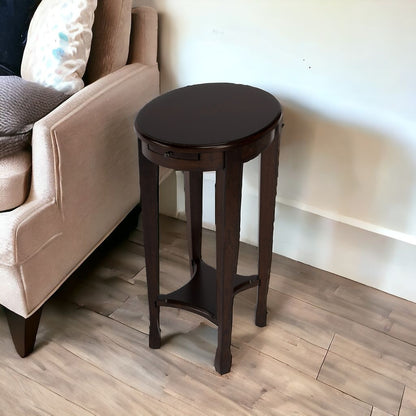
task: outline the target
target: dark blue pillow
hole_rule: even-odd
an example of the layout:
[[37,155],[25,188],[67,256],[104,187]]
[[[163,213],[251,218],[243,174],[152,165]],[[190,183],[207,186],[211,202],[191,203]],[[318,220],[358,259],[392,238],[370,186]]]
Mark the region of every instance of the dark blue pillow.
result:
[[32,17],[41,0],[0,0],[0,75],[20,75],[20,68],[24,49],[26,41],[28,28]]

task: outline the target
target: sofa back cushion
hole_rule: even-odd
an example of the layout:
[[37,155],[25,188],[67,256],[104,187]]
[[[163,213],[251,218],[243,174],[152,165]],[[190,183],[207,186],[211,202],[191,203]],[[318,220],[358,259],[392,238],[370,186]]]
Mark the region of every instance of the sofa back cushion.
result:
[[32,16],[41,0],[0,0],[0,75],[19,75],[21,62],[26,40],[28,29]]
[[84,80],[88,84],[89,84],[106,75],[113,72],[126,64],[129,52],[131,22],[132,0],[98,0],[93,29],[93,36],[90,55]]

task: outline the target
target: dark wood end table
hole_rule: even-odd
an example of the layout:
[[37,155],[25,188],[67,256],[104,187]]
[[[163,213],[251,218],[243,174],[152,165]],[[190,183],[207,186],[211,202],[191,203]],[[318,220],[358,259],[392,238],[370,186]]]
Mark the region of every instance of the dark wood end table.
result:
[[[159,315],[161,306],[181,308],[200,314],[218,326],[218,344],[215,359],[215,368],[221,374],[229,372],[231,367],[231,341],[233,300],[235,293],[258,285],[258,297],[255,323],[259,326],[266,326],[266,306],[272,255],[273,231],[282,111],[279,102],[270,94],[260,89],[249,86],[225,83],[195,85],[178,89],[160,96],[149,103],[139,112],[134,125],[139,139],[139,157],[144,239],[150,319],[149,347],[158,349],[161,345]],[[184,287],[164,296],[159,293],[159,228],[158,217],[159,209],[158,188],[159,166],[185,171],[185,188],[187,229],[191,274],[191,279]],[[261,153],[259,245],[258,275],[249,276],[237,275],[240,223],[242,177],[243,163],[255,157]],[[216,171],[215,211],[216,233],[216,269],[204,263],[201,257],[202,213],[202,171]]]

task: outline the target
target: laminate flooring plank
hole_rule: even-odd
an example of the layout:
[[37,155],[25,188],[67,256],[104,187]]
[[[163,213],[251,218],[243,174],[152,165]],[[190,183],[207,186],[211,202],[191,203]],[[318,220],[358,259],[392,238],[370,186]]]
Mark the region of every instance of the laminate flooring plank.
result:
[[[263,328],[255,326],[253,320],[248,321],[240,318],[236,314],[234,322],[232,343],[238,348],[245,342],[252,347],[286,363],[299,370],[316,378],[327,350],[318,347],[276,326]],[[161,308],[161,326],[163,346],[168,351],[179,349],[185,350],[191,361],[198,364],[202,362],[211,368],[213,358],[215,354],[217,332],[209,322],[197,315],[184,311],[171,308]],[[142,332],[147,334],[149,325],[147,302],[147,296],[137,298],[130,298],[118,309],[110,317]],[[212,331],[212,342],[208,343],[198,335],[198,331]],[[192,340],[188,339],[192,330],[196,330],[192,334]],[[207,345],[208,350],[203,349],[200,345]]]
[[[22,361],[14,352],[11,341],[7,338],[6,322],[4,317],[1,327],[0,351],[5,352],[3,361],[15,366],[28,377],[47,385],[66,398],[70,397],[98,415],[129,414],[144,414],[219,415],[228,414],[243,415],[248,414],[240,403],[254,395],[253,401],[257,400],[259,387],[254,385],[250,392],[244,391],[241,383],[233,388],[237,394],[232,398],[225,397],[218,388],[218,380],[222,378],[212,369],[209,373],[202,371],[200,367],[176,357],[166,351],[156,351],[148,348],[148,337],[110,319],[68,303],[56,301],[48,304],[45,309],[39,335],[42,341],[31,356]],[[144,397],[140,392],[148,394],[145,401],[153,409],[151,413],[136,403],[132,403],[121,393],[117,395],[117,391],[126,391],[126,385],[134,386],[135,397]],[[125,412],[120,413],[114,408],[113,399],[115,395],[125,408]],[[201,382],[191,377],[194,372],[201,377]],[[172,408],[164,406],[168,402],[172,404]],[[91,383],[92,389],[87,388],[86,384]]]
[[0,369],[0,416],[45,416],[49,415],[70,416],[90,416],[94,414],[78,406],[46,388],[40,384],[20,374],[4,365]]
[[[149,314],[147,294],[134,297],[130,297],[116,310],[110,316],[110,318],[139,331],[145,334],[149,334]],[[185,333],[198,326],[204,319],[183,310],[171,308],[163,308],[160,315],[161,332],[163,340],[177,334]]]
[[309,266],[299,264],[300,270],[296,270],[296,262],[291,266],[278,264],[274,255],[273,260],[270,287],[281,292],[322,308],[330,312],[388,334],[402,340],[416,345],[416,304],[396,297],[330,273],[317,270]]
[[[274,254],[273,257],[270,287],[288,295],[295,297],[336,314],[410,343],[416,346],[416,304],[342,277],[284,257]],[[169,250],[173,253],[184,256],[186,252],[186,244],[184,223],[161,216],[162,231],[165,239],[161,244],[162,250]],[[240,249],[244,253],[239,258],[239,270],[253,270],[257,262],[257,248],[240,243]],[[203,256],[206,251],[208,258],[212,257],[215,250],[214,238],[215,233],[204,229],[203,242]]]
[[92,273],[105,277],[112,277],[116,276],[121,279],[128,281],[139,271],[145,266],[144,247],[129,240],[113,241],[110,236],[110,241],[106,241],[92,253],[88,259],[73,273],[78,276],[88,275]]
[[64,286],[60,295],[61,296],[81,307],[85,307],[102,315],[108,316],[121,306],[129,297],[143,295],[143,292],[147,294],[147,289],[133,283],[130,283],[116,277],[103,278],[102,276],[90,275],[88,279],[79,279],[70,286]]
[[[190,361],[189,349],[182,348],[182,351],[177,348],[176,353],[171,350],[167,353],[164,349],[163,351],[164,359],[173,366],[178,366],[186,372],[192,382],[192,386],[197,386],[198,390],[197,394],[193,394],[193,387],[189,387],[189,383],[177,383],[171,385],[172,391],[169,393],[176,394],[187,395],[196,401],[196,406],[208,415],[212,414],[225,415],[231,414],[240,415],[252,415],[253,407],[264,393],[264,388],[262,383],[258,383],[258,380],[252,379],[247,372],[241,373],[232,369],[233,375],[229,374],[220,376],[215,372],[213,357],[205,361],[201,358],[203,354],[198,358],[196,365]],[[185,339],[188,338],[188,343],[192,343],[194,338],[191,334],[186,334]],[[219,395],[219,399],[213,398],[211,391],[215,391]],[[201,346],[195,344],[195,350]],[[227,400],[227,406],[224,405],[224,400]],[[237,351],[232,348],[233,354]]]
[[[269,312],[268,319],[273,325],[276,321],[280,327],[287,329],[305,340],[323,348],[328,348],[333,336],[335,328],[341,325],[347,326],[346,331],[353,323],[346,319],[336,316],[321,309],[292,297],[285,295],[271,289],[269,296]],[[180,263],[175,256],[165,254],[161,256],[161,291],[166,292],[176,289],[182,284],[189,279],[187,272],[188,265],[187,260],[183,259]],[[245,321],[258,333],[259,328],[254,325],[254,319],[256,299],[256,288],[245,291],[237,295],[235,299],[234,314],[234,319],[240,318]],[[145,282],[145,269],[137,274],[137,278]]]
[[373,408],[371,415],[372,416],[394,416],[389,413],[387,413],[379,409],[375,408]]
[[[261,352],[287,364],[296,369],[315,378],[318,374],[320,368],[327,352],[327,349],[333,336],[332,331],[325,331],[325,337],[324,348],[314,344],[300,337],[299,334],[304,336],[303,331],[298,331],[298,328],[293,326],[294,321],[292,320],[289,325],[280,325],[270,315],[268,318],[268,325],[263,328],[257,327],[254,322],[255,307],[255,303],[249,303],[244,298],[237,296],[234,303],[234,316],[232,332],[232,344],[239,348],[244,343]],[[321,341],[315,339],[315,334],[313,334],[312,339],[318,343]]]
[[103,254],[99,263],[99,275],[105,275],[116,276],[124,280],[130,281],[137,273],[139,271],[145,267],[144,247],[127,240],[119,243],[113,247],[109,247]]
[[[273,257],[270,287],[289,296],[294,297],[340,316],[385,333],[409,343],[416,345],[416,304],[342,277],[284,257],[274,254]],[[186,249],[185,226],[183,222],[161,216],[162,237],[161,249],[186,258]],[[249,275],[256,268],[257,260],[257,248],[242,243],[240,244],[239,271],[247,271]],[[203,258],[206,251],[208,258],[212,257],[215,250],[215,233],[204,229],[203,238]]]
[[251,413],[256,416],[323,416],[321,415],[330,416],[328,415],[334,416],[345,415],[356,416],[356,414],[365,415],[369,415],[368,411],[364,413],[346,413],[341,410],[344,410],[332,405],[330,411],[327,411],[325,404],[320,405],[312,400],[308,399],[306,392],[294,392],[288,395],[279,391],[271,391],[264,394],[264,395],[256,404],[256,406]]
[[[61,287],[57,295],[73,302],[80,306],[87,308],[103,315],[108,315],[115,311],[130,296],[140,295],[147,292],[147,289],[135,284],[134,278],[139,271],[143,269],[144,255],[141,248],[135,244],[129,242],[122,244],[123,250],[117,247],[112,251],[107,247],[105,251],[101,251],[100,254],[94,255],[92,259],[88,259],[86,264],[81,266],[79,270]],[[129,252],[125,246],[134,246]],[[133,249],[139,249],[138,253],[134,253]],[[129,263],[136,263],[135,267]]]
[[[240,296],[245,296],[249,291],[239,295],[236,299],[234,312],[233,345],[239,346],[239,334],[241,334],[242,341],[253,347],[287,363],[302,371],[302,365],[306,366],[305,373],[312,374],[310,363],[299,360],[294,352],[298,348],[290,348],[290,340],[286,345],[288,349],[284,349],[285,341],[285,334],[293,338],[295,346],[299,347],[295,340],[299,339],[301,344],[311,342],[313,347],[315,343],[322,348],[327,348],[336,330],[342,334],[361,333],[369,332],[368,339],[380,334],[343,317],[343,313],[335,315],[319,306],[312,305],[285,297],[275,291],[271,290],[269,296],[269,325],[267,329],[274,339],[274,343],[264,342],[258,328],[252,326],[252,316],[254,303],[247,305],[242,316],[241,313],[243,309],[238,301]],[[300,267],[300,276],[296,278],[308,284],[316,285],[316,279],[323,279],[327,291],[325,295],[329,299],[333,296],[347,302],[346,309],[351,304],[362,313],[362,305],[365,305],[368,296],[377,296],[380,292],[373,290],[368,291],[366,298],[349,287],[349,282],[337,276],[313,269],[314,280],[310,278],[310,266],[303,265],[296,262],[284,261],[283,265],[279,264],[278,268]],[[371,317],[377,321],[380,317],[390,314],[390,310],[372,305]],[[181,240],[180,228],[176,226],[174,238],[170,242]],[[367,366],[377,372],[378,362],[367,361]],[[184,236],[181,244],[175,243],[174,247],[180,247],[184,250],[186,246]],[[403,342],[399,349],[399,356],[407,347]],[[276,341],[284,344],[273,350],[273,345],[278,345]],[[254,255],[249,256],[245,255],[243,259],[256,257],[253,249]],[[240,268],[244,271],[251,268],[244,265]],[[361,299],[353,299],[356,294],[361,295]],[[253,293],[250,300],[255,301]],[[390,341],[390,337],[386,337],[385,341]],[[290,313],[285,313],[288,307]],[[392,372],[396,373],[393,365]],[[320,360],[316,360],[316,367]],[[371,301],[376,304],[377,300]],[[294,272],[290,270],[289,274]]]
[[[217,329],[202,323],[200,326],[186,333],[171,337],[158,352],[160,358],[172,368],[181,370],[183,377],[170,376],[165,388],[166,392],[176,397],[184,397],[205,414],[210,415],[251,415],[251,410],[253,406],[263,393],[263,388],[261,384],[247,376],[230,380],[230,374],[221,376],[215,371],[214,360],[217,338]],[[238,349],[232,348],[233,354],[237,353]]]
[[[269,294],[269,323],[264,332],[253,324],[256,298],[256,288],[238,295],[235,299],[233,334],[232,341],[234,345],[238,346],[240,342],[246,342],[253,347],[287,363],[310,375],[316,376],[335,331],[349,334],[356,323],[346,319],[332,314],[314,306],[271,290]],[[179,287],[176,281],[187,274],[188,263],[185,259],[178,262],[178,257],[165,253],[161,258],[161,275],[162,291],[170,291]],[[138,274],[138,279],[145,280],[145,269]],[[168,308],[161,308],[162,321]],[[144,328],[139,329],[147,331],[147,320]],[[146,307],[142,316],[147,316]],[[266,339],[272,336],[272,341]],[[143,297],[142,302],[147,302]],[[115,313],[123,311],[121,309]]]
[[[233,364],[232,371],[225,376],[213,378],[207,377],[205,372],[201,371],[194,372],[192,377],[217,390],[224,396],[236,400],[248,410],[250,415],[254,414],[263,415],[275,415],[342,416],[370,416],[371,406],[326,385],[294,369],[289,366],[255,350],[247,345],[240,348],[232,348]],[[215,349],[215,331],[208,327],[201,327],[182,336],[177,344],[172,343],[167,346],[172,360],[176,357],[196,362],[203,369],[212,368]]]
[[[416,351],[415,347],[384,334],[309,304],[279,293],[272,289],[269,293],[269,309],[267,330],[273,339],[282,330],[312,344],[325,349],[329,347],[332,337],[336,333],[335,343],[331,347],[336,352],[368,368],[402,383],[408,383],[412,387],[416,381],[416,373],[414,369],[416,357]],[[250,345],[255,346],[254,341],[260,330],[252,326],[253,318],[253,308],[255,304],[255,292],[251,293],[248,291],[236,296],[234,311],[233,343],[236,337],[240,337]],[[264,352],[269,353],[264,348],[273,350],[273,343],[268,340],[262,345]],[[275,355],[275,358],[280,359],[301,370],[296,364]],[[339,343],[340,338],[349,340],[348,344]],[[277,354],[284,353],[277,348]]]
[[[257,332],[251,340],[247,342],[247,345],[288,365],[314,378],[317,376],[326,354],[327,350],[314,345],[277,326],[269,327],[262,328],[254,327]],[[243,325],[238,318],[234,320],[233,329],[233,344],[238,345],[239,338],[236,332],[241,328],[242,331],[246,331],[248,326],[244,323]]]
[[[280,373],[283,369],[287,372],[290,367],[280,362],[278,371],[276,367],[277,361],[262,354],[261,359],[270,362],[275,368],[275,379],[263,380],[252,377],[253,368],[235,364],[232,373],[238,375],[236,379],[217,376],[213,368],[213,360],[216,343],[216,330],[208,325],[173,338],[158,351],[147,349],[147,336],[138,336],[128,327],[113,324],[105,324],[106,318],[98,316],[94,317],[91,312],[80,310],[74,326],[66,327],[61,340],[59,334],[54,334],[54,338],[75,354],[102,367],[104,365],[112,375],[160,400],[164,392],[182,400],[189,399],[189,406],[199,406],[199,409],[212,409],[212,414],[243,414],[247,411],[251,412],[253,407],[263,395],[265,387],[274,388],[276,383],[281,389],[285,381],[280,381]],[[322,384],[313,379],[291,369],[292,375],[300,384],[305,381]],[[237,361],[241,349],[234,348],[233,353]],[[77,335],[80,327],[85,334]],[[51,318],[56,319],[58,313],[54,313]],[[334,390],[335,398],[340,393]],[[253,358],[248,357],[249,362],[253,362]],[[321,385],[325,391],[329,387]],[[54,326],[48,321],[48,326]],[[341,395],[349,403],[350,398],[346,399]],[[89,341],[88,336],[93,337]]]
[[[70,330],[73,321],[71,317],[62,326],[62,318],[57,321],[58,328],[53,329],[53,325],[49,325],[48,331],[54,335],[54,341],[45,341],[45,334],[43,334],[43,341],[28,358],[22,359],[14,353],[11,343],[8,339],[0,338],[0,350],[2,354],[2,364],[14,369],[18,374],[40,385],[86,411],[99,416],[126,415],[146,415],[163,414],[182,415],[187,413],[168,405],[122,382],[106,372],[98,366],[90,363],[71,352],[66,348],[61,339],[65,338],[68,343],[71,339],[71,335],[77,337],[76,332]],[[94,351],[100,351],[97,337],[91,337],[83,336],[84,347]],[[43,317],[48,324],[48,312],[44,310]],[[100,315],[84,310],[91,315],[99,317]],[[110,321],[107,317],[102,319]],[[59,338],[63,333],[65,337]]]
[[[267,327],[273,328],[278,327],[308,342],[324,349],[328,349],[335,332],[344,331],[348,332],[354,323],[347,319],[338,316],[298,299],[281,293],[270,288],[268,296],[268,304]],[[240,320],[244,319],[247,322],[254,323],[254,317],[253,313],[256,302],[256,291],[251,289],[237,295],[234,306],[234,318]]]
[[412,416],[416,415],[416,390],[412,389],[411,389],[406,386],[404,393],[401,407],[400,411],[399,416]]
[[369,328],[357,325],[354,325],[350,334],[336,335],[330,347],[330,351],[350,360],[357,364],[375,371],[400,383],[405,384],[411,388],[416,389],[416,347]]
[[[160,350],[153,350],[148,347],[148,336],[112,320],[89,311],[81,309],[68,321],[63,330],[59,328],[59,314],[68,315],[66,310],[59,311],[55,310],[53,314],[47,314],[46,324],[50,327],[55,327],[57,332],[53,334],[53,339],[77,357],[110,375],[119,383],[130,386],[153,400],[159,401],[175,409],[179,409],[184,414],[194,415],[205,414],[204,409],[216,409],[212,414],[245,414],[245,409],[235,400],[225,397],[217,388],[217,381],[220,376],[212,369],[205,371],[195,363],[184,360],[178,360],[171,362],[172,355],[167,347],[171,341],[169,339]],[[193,373],[201,373],[201,381],[194,378]],[[211,379],[211,386],[207,385],[206,379]]]
[[[254,325],[253,318],[255,311],[255,305],[250,305],[249,310],[250,318],[240,318],[237,307],[234,315],[233,336],[233,344],[238,346],[240,340],[236,335],[240,334],[247,339],[248,333],[252,335],[249,345],[277,358],[310,375],[316,377],[327,350],[314,345],[302,339],[279,327],[268,328],[264,330]],[[179,262],[177,256],[165,255],[161,256],[161,291],[165,293],[177,289],[179,277],[188,275],[188,262],[184,260]],[[143,332],[148,332],[147,303],[146,295],[139,300],[141,311],[136,313],[139,305],[132,301],[127,302],[110,316],[130,325]],[[183,320],[174,321],[179,317],[176,312],[176,318],[170,308],[161,308],[161,315],[162,335],[171,330],[172,326],[180,332],[188,332],[193,328],[178,328],[177,323],[187,322]],[[205,321],[196,315],[188,313],[187,319],[193,319],[195,323],[194,327]],[[145,268],[137,276],[137,280],[145,281]],[[333,336],[332,332],[327,334],[326,345],[328,345]],[[180,342],[180,337],[175,337],[175,342]],[[189,279],[189,275],[183,282]],[[137,325],[140,321],[141,327]],[[236,298],[237,303],[240,298]]]
[[[230,385],[225,377],[220,377],[214,370],[214,361],[217,339],[217,329],[207,320],[189,312],[170,308],[163,308],[161,315],[162,339],[162,347],[159,352],[167,362],[171,362],[172,366],[180,368],[187,374],[186,382],[176,381],[172,377],[171,387],[167,387],[167,391],[176,396],[180,393],[191,397],[195,400],[194,388],[199,385],[198,390],[205,397],[198,398],[199,402],[207,404],[214,414],[223,415],[226,409],[233,414],[239,414],[245,409],[249,409],[258,399],[261,395],[261,386],[254,383],[247,384],[249,380],[244,379],[244,383],[240,382]],[[126,320],[126,308],[121,308],[112,315],[115,319],[119,319],[128,325],[135,326],[136,316],[134,311],[138,308],[137,301],[130,299],[129,304],[131,311]],[[212,391],[224,393],[224,386],[230,391],[228,399],[234,405],[224,403],[224,399],[212,398]],[[138,329],[148,331],[148,319],[146,314],[144,321],[144,328]],[[209,401],[217,403],[209,405]],[[220,388],[221,381],[224,385]],[[147,347],[147,337],[145,341]]]
[[340,286],[335,292],[336,299],[341,299],[346,301],[352,305],[357,305],[364,308],[367,305],[384,305],[389,312],[388,317],[388,323],[383,331],[394,337],[416,345],[416,304],[414,303],[366,286],[358,284],[352,285],[356,282],[349,281],[347,285]]
[[164,352],[168,352],[210,372],[213,371],[214,360],[217,344],[217,328],[204,323],[201,323],[200,325],[185,333],[179,334],[170,338],[163,346]]
[[[142,236],[139,228],[130,235],[129,240],[105,247],[75,273],[76,278],[54,296],[45,307],[34,353],[23,361],[15,354],[4,315],[0,312],[0,346],[1,362],[0,403],[10,403],[12,387],[17,384],[17,396],[21,399],[22,413],[33,406],[35,410],[26,414],[47,414],[48,408],[35,406],[44,396],[53,410],[62,403],[68,414],[92,414],[96,415],[131,414],[330,416],[396,416],[401,402],[400,416],[416,416],[416,395],[414,369],[415,347],[408,343],[416,339],[416,308],[414,304],[278,255],[273,255],[272,280],[268,298],[268,325],[263,329],[254,325],[256,288],[237,294],[234,303],[234,322],[232,336],[233,367],[231,373],[220,377],[213,367],[217,328],[200,316],[172,308],[161,308],[162,348],[154,351],[148,348],[148,312]],[[190,279],[185,223],[161,216],[161,293],[171,292]],[[258,249],[241,243],[238,269],[241,274],[256,274]],[[203,230],[203,259],[215,265],[215,233]],[[328,347],[329,351],[317,379],[316,378]],[[24,391],[32,392],[28,398]]]
[[[376,372],[380,373],[397,381],[408,385],[413,388],[416,381],[416,347],[403,341],[394,338],[389,335],[307,303],[270,289],[268,299],[268,307],[269,311],[267,328],[281,328],[288,332],[322,348],[328,348],[334,334],[337,334],[331,347],[332,351]],[[235,319],[239,321],[243,319],[247,322],[252,322],[252,310],[255,304],[255,292],[248,291],[238,295],[235,302]],[[248,323],[245,332],[241,336],[245,338],[248,343],[254,335]]]
[[[110,317],[142,332],[148,334],[149,330],[149,314],[147,294],[146,270],[144,267],[133,279],[134,284],[142,289],[138,296],[130,297],[111,314]],[[178,258],[168,254],[166,258],[162,258],[160,269],[160,289],[161,293],[168,293],[177,289],[190,279],[189,272],[189,264],[187,260]],[[161,308],[160,318],[162,335],[163,337],[170,336],[178,332],[187,332],[206,320],[199,316],[183,310],[172,308]]]
[[338,276],[333,275],[334,282],[330,285],[326,285],[321,281],[312,275],[306,276],[293,274],[292,276],[280,274],[276,274],[272,265],[272,270],[270,282],[270,287],[281,292],[318,307],[337,315],[365,325],[378,330],[388,332],[393,323],[389,317],[392,310],[387,304],[355,304],[336,295],[338,287],[336,282],[340,279]]
[[263,386],[263,395],[255,404],[253,408],[253,414],[327,416],[369,416],[371,412],[371,406],[355,398],[318,381],[282,363],[252,349],[247,348],[241,350],[235,355],[233,365],[239,370],[231,374],[231,378],[251,377],[253,381]]
[[409,308],[409,314],[405,311],[401,312],[395,309],[390,313],[389,317],[391,321],[391,325],[388,331],[390,335],[410,343],[416,346],[416,317],[410,312],[411,308]]
[[374,406],[386,412],[397,415],[399,410],[404,388],[404,385],[373,371],[352,362],[333,353],[329,352],[319,373],[318,380]]
[[[269,298],[268,330],[283,331],[321,348],[328,348],[333,336],[337,333],[337,342],[333,347],[340,348],[339,337],[354,339],[359,343],[359,352],[353,358],[364,364],[375,372],[380,371],[391,377],[395,373],[400,382],[413,382],[411,371],[412,365],[412,347],[379,333],[391,333],[405,340],[412,340],[416,333],[413,329],[416,308],[414,304],[357,283],[295,261],[274,254],[273,259],[271,288]],[[233,344],[239,347],[240,340],[257,349],[270,348],[268,342],[255,344],[259,334],[256,328],[252,328],[252,308],[255,303],[255,294],[250,290],[237,296],[234,309],[234,322],[238,324],[233,327]],[[185,251],[184,227],[181,235],[180,224],[174,224],[174,233],[170,235],[169,224],[167,224],[168,239],[167,244],[172,243],[175,248],[181,247]],[[239,269],[251,271],[256,258],[256,249],[243,246],[246,251],[239,264]],[[209,232],[205,234],[205,243],[213,245]],[[403,370],[408,363],[410,371]],[[381,365],[382,359],[389,361]],[[378,345],[370,340],[377,340]],[[383,358],[377,359],[380,354]]]
[[[368,303],[376,305],[386,305],[391,309],[405,316],[416,318],[416,307],[415,303],[367,286],[363,285],[352,280],[336,276],[342,283],[336,291],[336,296],[348,301],[353,304],[364,305],[368,304]],[[332,278],[331,274],[329,274],[328,278]]]

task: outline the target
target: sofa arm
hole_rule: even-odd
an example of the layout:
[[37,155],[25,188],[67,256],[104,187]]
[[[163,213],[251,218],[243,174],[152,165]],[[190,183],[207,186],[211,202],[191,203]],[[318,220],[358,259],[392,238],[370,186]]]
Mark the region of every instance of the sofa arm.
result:
[[132,21],[131,32],[130,49],[128,61],[130,63],[139,62],[148,65],[153,65],[157,63],[158,35],[158,16],[156,10],[150,7],[143,6],[132,9]]
[[[84,162],[93,162],[94,158],[108,139],[117,144],[117,139],[108,136],[115,135],[122,138],[125,128],[128,134],[134,134],[134,117],[143,105],[159,94],[159,74],[157,68],[138,64],[132,64],[124,67],[98,80],[84,88],[66,101],[48,115],[34,125],[32,141],[32,150],[33,176],[31,193],[43,193],[48,192],[55,187],[59,187],[59,183],[44,182],[45,177],[61,180],[61,178],[56,178],[62,165],[72,152],[74,160],[69,162],[75,166]],[[44,164],[46,146],[55,156],[48,155],[48,162],[53,162],[48,168],[54,170],[46,172],[48,163]],[[70,146],[69,153],[63,153],[59,146]],[[37,182],[42,176],[42,183]]]
[[[76,251],[87,250],[103,238],[103,234],[115,227],[119,222],[139,200],[137,150],[137,140],[133,125],[135,116],[142,106],[159,93],[159,75],[157,67],[132,63],[84,88],[34,125],[32,139],[32,176],[31,189],[27,202],[15,210],[15,214],[26,220],[17,225],[16,239],[20,262],[25,261],[54,235],[84,235],[85,239],[76,242],[76,247],[70,248]],[[28,219],[24,212],[35,204],[37,208]],[[49,218],[49,222],[45,228],[45,218]],[[34,233],[37,243],[33,244]],[[45,211],[56,213],[46,215]],[[56,218],[52,224],[50,218]],[[43,216],[36,215],[43,212]]]

